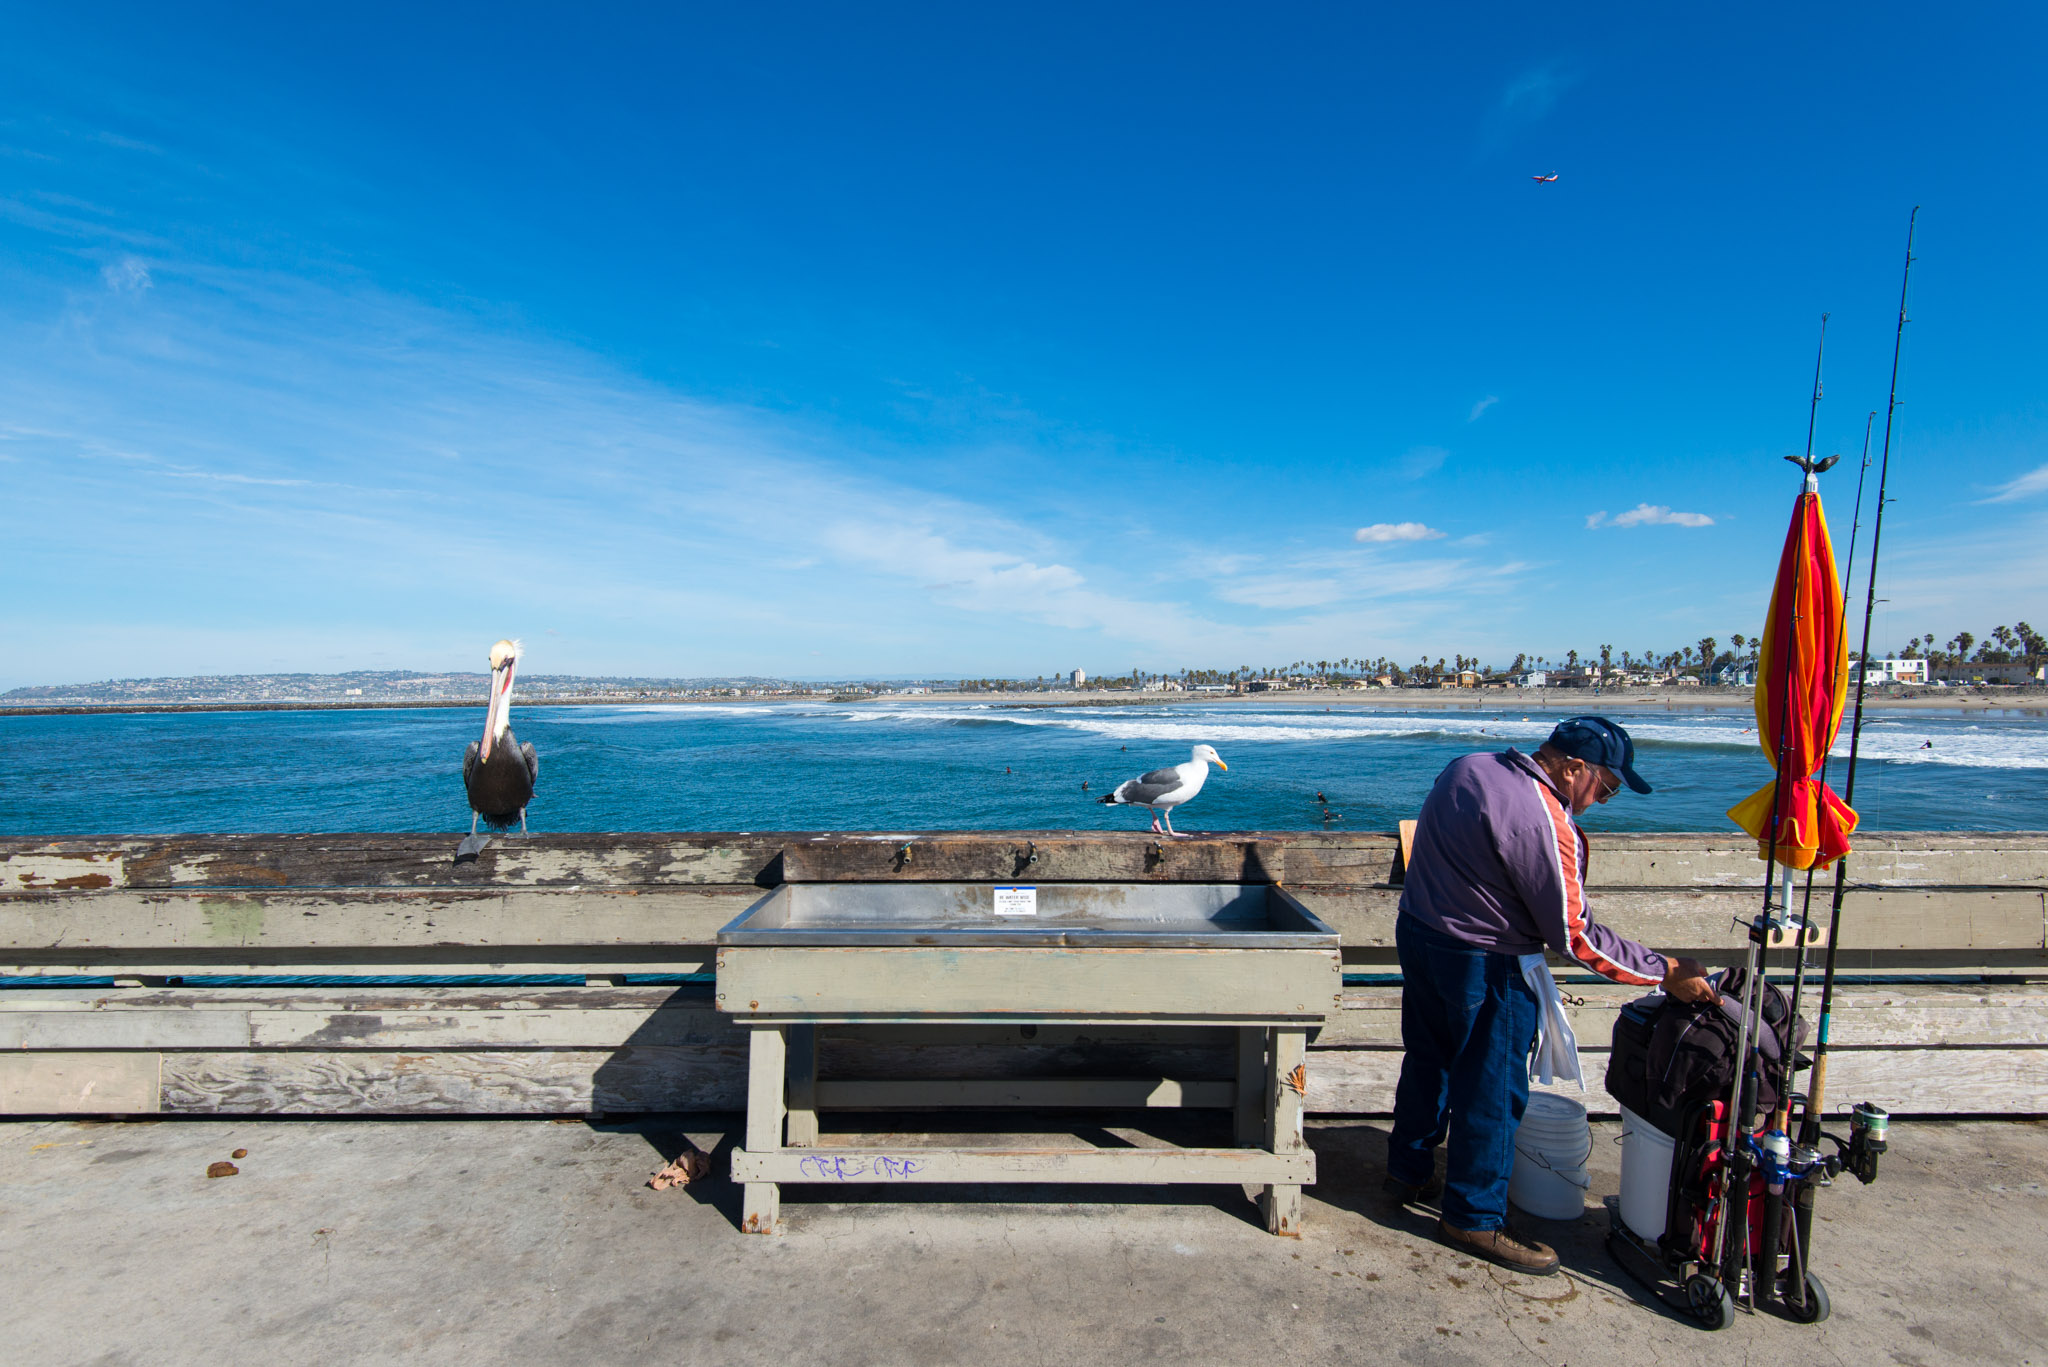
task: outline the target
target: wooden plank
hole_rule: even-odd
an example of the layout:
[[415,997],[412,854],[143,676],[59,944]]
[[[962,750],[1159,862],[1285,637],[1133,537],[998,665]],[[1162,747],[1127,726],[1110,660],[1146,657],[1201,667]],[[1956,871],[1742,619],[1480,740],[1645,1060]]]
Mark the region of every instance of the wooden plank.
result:
[[1148,1108],[1228,1108],[1236,1102],[1237,1084],[1228,1080],[1184,1080],[1161,1078],[1049,1077],[1005,1079],[829,1079],[816,1083],[817,1106],[823,1109],[853,1110],[1028,1107],[1049,1109],[1074,1108],[1141,1109]]
[[791,882],[1008,882],[1279,882],[1283,876],[1281,846],[1262,837],[1206,836],[1176,841],[1141,832],[1062,832],[1012,834],[935,832],[863,837],[821,836],[790,840],[784,851],[783,875]]
[[[1303,1105],[1306,1089],[1305,1033],[1299,1029],[1275,1028],[1269,1036],[1269,1060],[1265,1080],[1266,1111],[1265,1126],[1269,1147],[1279,1156],[1297,1155],[1306,1149]],[[1298,1238],[1302,1230],[1302,1201],[1300,1184],[1279,1182],[1265,1184],[1258,1199],[1269,1234]]]
[[47,890],[70,878],[87,879],[70,886],[125,888],[267,888],[531,886],[644,886],[734,883],[769,885],[779,880],[779,857],[789,835],[714,833],[627,834],[593,833],[495,837],[475,862],[453,863],[457,834],[186,835],[68,840],[0,839],[0,890]]
[[[731,1040],[738,1027],[698,989],[659,986],[610,988],[418,987],[48,989],[0,993],[0,1048],[202,1047],[321,1048],[607,1047]],[[2030,983],[1960,985],[1906,984],[1890,987],[1861,985],[1840,987],[1835,1000],[1836,1043],[1845,1047],[1917,1045],[2023,1045],[2048,1041],[2048,987]],[[1118,1049],[1134,1060],[1150,1049],[1222,1054],[1234,1037],[1226,1028],[1044,1024],[966,1026],[872,1025],[834,1028],[825,1046],[842,1073],[882,1058],[1000,1056],[1007,1050],[1050,1060],[1078,1050]],[[1400,986],[1344,988],[1341,1011],[1326,1019],[1317,1048],[1397,1044]],[[1606,1039],[1618,1007],[1642,993],[1623,986],[1570,984],[1567,990],[1585,1003],[1566,1010],[1582,1040]],[[1805,1009],[1817,1009],[1816,978],[1809,980]]]
[[482,949],[457,945],[444,948],[414,946],[394,953],[337,946],[314,950],[90,950],[77,953],[62,947],[46,951],[0,950],[0,971],[16,977],[116,977],[285,976],[329,979],[413,977],[558,976],[585,979],[593,976],[709,974],[713,969],[710,945],[591,946],[580,959],[576,946],[497,946]]
[[[683,1047],[631,1047],[619,1050],[452,1051],[173,1051],[162,1053],[162,1108],[176,1113],[265,1115],[563,1114],[740,1109],[747,1067],[743,1045],[708,1044]],[[1841,1101],[1873,1100],[1903,1114],[2032,1114],[2048,1110],[2048,1048],[1843,1048],[1831,1054],[1830,1094]],[[1310,1050],[1306,1108],[1313,1113],[1387,1113],[1401,1057],[1397,1048]],[[0,1063],[18,1079],[54,1065],[81,1079],[72,1096],[98,1074],[77,1071],[104,1059],[122,1078],[160,1058],[153,1050],[128,1052],[16,1052],[0,1054]],[[37,1113],[138,1113],[158,1108],[130,1090],[107,1096],[103,1080],[82,1105],[40,1100]],[[1612,1114],[1611,1104],[1597,1088],[1607,1062],[1604,1049],[1585,1048],[1596,1113]]]
[[654,1010],[669,1006],[711,1009],[709,986],[645,984],[610,987],[522,985],[468,986],[410,984],[363,986],[186,986],[181,984],[161,987],[47,986],[21,991],[0,991],[0,1012],[253,1010],[328,1013],[436,1011],[571,1011]]
[[1066,1013],[1176,1016],[1190,1019],[1322,1015],[1340,1009],[1341,975],[1337,953],[1318,950],[1094,949],[1046,948],[755,948],[726,946],[718,954],[717,1003],[737,1017],[870,1015],[895,1019],[952,1013],[1041,1017]]
[[154,1053],[126,1052],[118,1053],[0,1053],[0,1115],[146,1114],[160,1110],[160,1056]]
[[606,946],[708,944],[720,928],[763,894],[743,886],[674,889],[378,890],[207,892],[168,892],[0,893],[0,951],[54,949],[251,951],[255,950],[576,946],[600,951]]
[[[1857,884],[1892,886],[2048,886],[2048,836],[2041,833],[1916,833],[1858,832],[1850,862],[1851,877]],[[1760,888],[1763,867],[1752,843],[1738,834],[1608,833],[1593,834],[1588,881],[1595,889],[1630,887]],[[1286,850],[1286,880],[1291,887],[1386,885],[1400,852],[1398,834],[1365,832],[1303,832],[1270,836]]]
[[[781,1150],[784,1138],[787,1039],[786,1026],[758,1026],[749,1032],[745,1142],[757,1152]],[[779,1191],[773,1183],[747,1179],[743,1186],[742,1231],[753,1234],[775,1233],[779,1224]],[[800,1135],[803,1140],[815,1140],[815,1134]]]
[[258,1051],[170,1053],[163,1055],[162,1110],[182,1114],[439,1115],[488,1114],[544,1115],[741,1109],[744,1101],[745,1052],[720,1046],[635,1048],[622,1049],[461,1052],[333,1051]]
[[[1838,1048],[1993,1046],[2020,1047],[2048,1044],[2048,990],[2032,984],[2007,987],[1910,985],[1888,988],[1860,986],[1838,988],[1834,1001],[1833,1041]],[[1400,1047],[1400,987],[1347,988],[1344,1011],[1329,1022],[1317,1040],[1316,1048]],[[1569,989],[1584,1005],[1567,1005],[1566,1014],[1582,1047],[1600,1046],[1611,1038],[1614,1019],[1622,1005],[1642,994],[1640,989],[1621,987],[1574,987]],[[1801,1010],[1809,1016],[1818,1010],[1818,982],[1811,980]],[[1781,988],[1787,982],[1774,974]]]
[[[1854,1102],[1871,1101],[1899,1115],[2034,1115],[2048,1112],[2048,1048],[2026,1049],[1948,1049],[1838,1050],[1829,1055],[1828,1094],[1843,1112]],[[1398,1050],[1320,1050],[1312,1057],[1307,1104],[1310,1112],[1389,1115],[1402,1056]],[[1589,1086],[1584,1094],[1570,1086],[1547,1088],[1583,1102],[1594,1115],[1618,1115],[1618,1105],[1601,1084],[1607,1061],[1606,1051],[1582,1048]]]
[[[408,988],[138,989],[61,989],[0,993],[0,1049],[196,1048],[417,1049],[575,1048],[736,1043],[741,1028],[695,989],[660,988]],[[1151,1072],[1170,1058],[1174,1075],[1225,1077],[1234,1032],[1224,1028],[1118,1025],[1012,1024],[964,1026],[897,1025],[834,1027],[822,1044],[830,1070],[841,1075],[895,1077],[952,1070],[963,1076],[1035,1075],[1072,1067],[1124,1074]],[[2023,1046],[2048,1042],[2048,988],[2038,984],[1948,986],[1909,984],[1896,987],[1844,986],[1835,997],[1835,1041],[1839,1047]],[[1342,1010],[1328,1017],[1315,1048],[1399,1046],[1400,986],[1345,988]],[[1573,984],[1569,989],[1584,1005],[1566,1007],[1575,1032],[1589,1045],[1609,1038],[1615,1012],[1641,991],[1621,986]],[[1810,982],[1804,1008],[1817,1010],[1817,983]]]
[[890,1149],[829,1146],[811,1150],[761,1151],[735,1148],[730,1158],[734,1181],[847,1184],[884,1183],[1097,1183],[1143,1185],[1182,1184],[1313,1183],[1316,1157],[1311,1151],[1279,1155],[1252,1149],[1166,1148],[1073,1149],[952,1149],[913,1147]]
[[786,1026],[759,1026],[748,1031],[748,1053],[746,1142],[757,1150],[779,1148],[783,1142],[787,1049]]
[[246,1049],[252,1042],[248,1011],[156,1011],[104,1012],[68,1011],[42,1012],[0,1011],[0,1049],[9,1050]]
[[[1911,950],[2030,951],[2048,958],[2048,917],[2042,893],[2029,890],[1865,890],[1851,892],[1845,900],[1842,924],[1842,950]],[[1734,949],[1746,943],[1746,924],[1757,914],[1757,897],[1741,891],[1631,890],[1593,892],[1587,900],[1596,920],[1625,936],[1667,951]],[[1393,949],[1399,896],[1396,889],[1362,889],[1336,894],[1296,890],[1303,904],[1338,931],[1346,949]]]
[[[960,877],[1006,881],[1024,874],[1047,881],[1200,876],[1211,854],[1176,856],[1175,850],[1257,847],[1260,869],[1295,886],[1386,885],[1396,865],[1398,842],[1394,832],[1321,831],[1232,833],[1166,846],[1164,869],[1147,867],[1152,837],[1140,832],[1070,831],[846,833],[585,833],[496,838],[474,864],[453,865],[454,834],[214,835],[0,840],[0,889],[265,887],[664,886],[723,883],[771,886],[781,879],[783,847],[802,845],[814,868],[838,867],[860,877],[893,863],[902,843],[925,848],[928,868],[951,862]],[[1859,832],[1850,872],[1861,884],[2048,887],[2048,833]],[[1752,844],[1729,834],[1601,833],[1595,835],[1590,875],[1595,886],[1753,888],[1761,875]]]

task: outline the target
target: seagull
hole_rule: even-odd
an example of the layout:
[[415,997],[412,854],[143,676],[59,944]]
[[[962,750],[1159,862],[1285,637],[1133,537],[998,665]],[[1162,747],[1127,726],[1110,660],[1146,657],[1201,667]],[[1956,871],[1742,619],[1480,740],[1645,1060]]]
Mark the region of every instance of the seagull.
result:
[[463,762],[463,778],[472,816],[472,831],[458,849],[457,858],[472,857],[486,846],[490,837],[477,834],[478,819],[496,829],[506,829],[516,820],[522,832],[526,830],[525,811],[538,781],[538,758],[532,744],[519,745],[510,728],[509,711],[515,670],[524,650],[518,641],[500,640],[490,648],[491,693],[482,740],[468,745]]
[[[1190,760],[1182,764],[1149,772],[1119,785],[1100,801],[1105,805],[1143,805],[1153,812],[1151,830],[1178,839],[1193,838],[1173,830],[1170,818],[1172,809],[1196,796],[1204,785],[1211,762],[1227,771],[1227,766],[1211,745],[1199,744],[1193,747]],[[1162,833],[1160,822],[1163,817],[1166,824]]]
[[1555,173],[1545,175],[1532,175],[1531,180],[1540,183],[1551,183],[1559,180],[1559,174]]

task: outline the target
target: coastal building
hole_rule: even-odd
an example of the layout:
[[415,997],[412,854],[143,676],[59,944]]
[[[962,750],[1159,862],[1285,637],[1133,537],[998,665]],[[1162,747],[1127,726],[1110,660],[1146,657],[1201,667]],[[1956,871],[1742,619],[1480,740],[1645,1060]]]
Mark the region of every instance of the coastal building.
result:
[[1884,658],[1850,663],[1850,683],[1865,682],[1875,685],[1896,684],[1924,685],[1929,682],[1928,661],[1923,658]]
[[1084,669],[1076,668],[1071,671],[1070,680],[1071,686],[1078,689],[1085,685],[1087,678]]
[[[2044,667],[2018,662],[1998,662],[1974,661],[1940,665],[1935,669],[1935,679],[1952,684],[2007,684],[2012,685],[2042,682],[2044,678]],[[1926,660],[1901,662],[1925,665]],[[1920,682],[1926,682],[1924,675]]]

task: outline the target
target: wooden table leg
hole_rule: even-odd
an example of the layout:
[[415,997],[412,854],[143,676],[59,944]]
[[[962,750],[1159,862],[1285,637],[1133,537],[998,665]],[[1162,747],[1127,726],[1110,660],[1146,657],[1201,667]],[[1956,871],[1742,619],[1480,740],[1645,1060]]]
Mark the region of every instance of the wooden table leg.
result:
[[786,1146],[793,1148],[808,1148],[816,1145],[819,1131],[816,1097],[818,1051],[817,1046],[817,1027],[809,1025],[787,1026],[787,1103]]
[[1268,1030],[1264,1027],[1239,1027],[1237,1031],[1236,1092],[1234,1116],[1234,1143],[1240,1147],[1266,1147],[1267,1072],[1266,1057]]
[[[752,1153],[768,1153],[783,1149],[787,1043],[783,1026],[756,1026],[750,1030],[749,1074],[746,1122],[746,1149]],[[746,1182],[744,1186],[742,1230],[747,1233],[770,1234],[777,1232],[779,1213],[779,1187],[773,1182]]]
[[[1303,1122],[1306,1031],[1301,1029],[1277,1028],[1272,1032],[1267,1087],[1266,1127],[1271,1150],[1276,1153],[1295,1153],[1304,1149]],[[1268,1229],[1272,1234],[1299,1237],[1302,1229],[1302,1198],[1300,1185],[1268,1185],[1262,1190],[1261,1205]]]

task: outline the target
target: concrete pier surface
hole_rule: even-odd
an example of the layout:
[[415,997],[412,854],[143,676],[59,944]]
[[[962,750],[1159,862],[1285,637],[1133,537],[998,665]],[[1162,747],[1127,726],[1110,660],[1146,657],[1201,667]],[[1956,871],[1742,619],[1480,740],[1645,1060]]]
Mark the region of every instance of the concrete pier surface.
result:
[[[1620,1364],[1739,1361],[2048,1364],[2048,1126],[2038,1122],[1898,1122],[1878,1185],[1843,1180],[1822,1195],[1814,1262],[1833,1294],[1833,1318],[1813,1328],[1748,1314],[1718,1335],[1657,1309],[1604,1252],[1600,1197],[1618,1190],[1618,1126],[1597,1123],[1586,1218],[1526,1227],[1558,1246],[1568,1275],[1533,1281],[1474,1263],[1434,1242],[1424,1215],[1381,1205],[1384,1122],[1348,1118],[1309,1125],[1321,1169],[1299,1241],[1267,1235],[1250,1200],[1224,1189],[785,1189],[786,1235],[762,1238],[737,1232],[738,1190],[722,1179],[738,1116],[661,1117],[616,1125],[538,1120],[23,1120],[0,1125],[0,1361],[25,1364],[580,1363],[1009,1364],[1362,1362]],[[644,1184],[686,1137],[714,1153],[712,1178],[656,1193]],[[1147,1142],[1139,1130],[1094,1130],[1094,1143]],[[240,1171],[209,1179],[208,1165],[226,1160]]]

